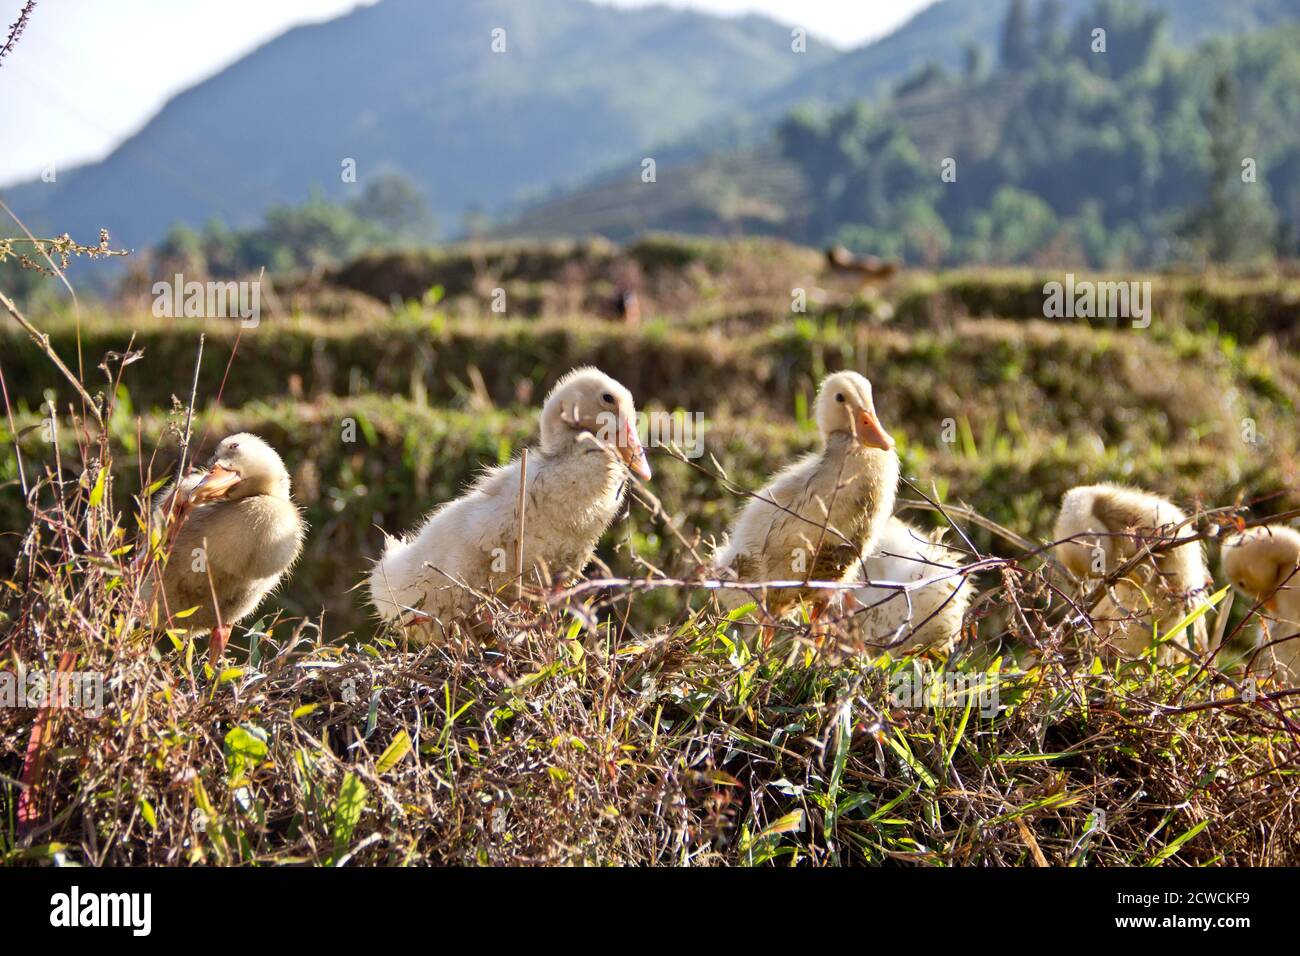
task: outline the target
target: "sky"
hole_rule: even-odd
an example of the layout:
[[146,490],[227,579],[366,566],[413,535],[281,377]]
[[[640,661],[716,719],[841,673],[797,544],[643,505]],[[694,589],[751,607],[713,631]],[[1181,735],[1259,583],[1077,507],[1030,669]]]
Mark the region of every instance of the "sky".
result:
[[[0,64],[0,186],[37,176],[48,167],[57,169],[105,157],[117,144],[143,126],[172,95],[212,75],[293,25],[330,19],[377,0],[39,0],[27,30],[13,51]],[[671,0],[670,4],[728,16],[756,12],[793,25],[802,25],[819,38],[845,49],[886,34],[933,0]],[[0,30],[6,35],[24,0],[0,0]],[[657,0],[598,0],[616,6],[645,6]],[[178,37],[202,38],[193,42],[177,42]]]

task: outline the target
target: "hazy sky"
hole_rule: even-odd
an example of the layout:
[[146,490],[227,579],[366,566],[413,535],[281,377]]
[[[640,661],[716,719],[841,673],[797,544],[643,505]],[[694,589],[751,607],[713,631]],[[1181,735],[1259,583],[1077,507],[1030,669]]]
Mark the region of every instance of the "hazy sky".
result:
[[[139,129],[173,94],[213,74],[294,24],[328,19],[376,0],[39,0],[28,29],[13,52],[0,63],[0,185],[35,176],[49,164],[58,168],[104,157],[122,139]],[[846,48],[883,35],[932,0],[672,0],[672,4],[728,15],[756,11],[788,23],[802,25],[829,42]],[[6,34],[24,0],[0,0],[0,30]],[[644,6],[655,0],[602,0],[619,6]]]
[[597,0],[610,5],[621,6],[644,6],[656,3],[677,7],[688,7],[724,15],[732,15],[756,12],[787,23],[803,26],[823,39],[840,47],[851,47],[885,34],[935,0],[666,0]]

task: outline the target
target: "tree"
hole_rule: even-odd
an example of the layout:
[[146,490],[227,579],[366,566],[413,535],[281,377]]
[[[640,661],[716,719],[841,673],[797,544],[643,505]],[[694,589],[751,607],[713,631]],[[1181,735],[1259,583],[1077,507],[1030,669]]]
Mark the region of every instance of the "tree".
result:
[[993,263],[1010,263],[1027,261],[1035,251],[1047,245],[1058,230],[1058,221],[1050,206],[1034,195],[1005,185],[995,193],[988,209],[975,215],[971,224],[972,246],[971,251],[978,260]]
[[1036,60],[1032,36],[1032,30],[1026,0],[1011,0],[1002,30],[1000,48],[1000,64],[1004,70],[1018,72],[1032,68]]
[[207,275],[209,271],[203,236],[191,227],[178,223],[171,227],[162,241],[155,250],[155,256],[165,271],[177,271],[188,274],[199,275]]
[[[1166,13],[1129,0],[1097,0],[1093,10],[1077,23],[1071,49],[1093,72],[1116,79],[1123,79],[1150,66],[1163,41]],[[1104,53],[1092,53],[1092,32],[1099,28],[1106,30],[1106,47]]]
[[382,173],[368,182],[362,195],[351,204],[352,211],[361,219],[388,231],[396,238],[431,238],[435,227],[434,219],[424,195],[410,179],[398,173]]
[[1212,101],[1205,118],[1210,143],[1208,152],[1209,176],[1206,205],[1191,217],[1190,231],[1200,236],[1212,261],[1225,263],[1255,259],[1271,251],[1271,241],[1275,228],[1276,214],[1265,194],[1262,183],[1242,181],[1243,132],[1239,123],[1235,89],[1230,76],[1222,71],[1215,80]]
[[249,267],[265,266],[272,271],[303,267],[313,268],[339,261],[366,245],[378,242],[385,238],[380,228],[362,221],[350,208],[327,202],[317,194],[301,206],[276,206],[267,211],[264,225],[247,236],[244,247],[246,251],[245,260]]
[[392,233],[379,225],[362,219],[348,206],[331,203],[314,194],[307,203],[298,206],[280,205],[268,209],[261,225],[245,229],[232,229],[219,221],[210,221],[200,233],[183,224],[174,225],[155,251],[157,259],[166,269],[180,271],[188,275],[225,278],[255,273],[264,268],[271,272],[302,268],[314,268],[340,261],[367,246],[380,244],[393,238]]
[[1036,36],[1037,56],[1040,61],[1053,62],[1063,53],[1066,42],[1064,19],[1065,12],[1063,0],[1043,0],[1038,10]]
[[921,67],[898,83],[894,92],[895,98],[902,98],[935,87],[943,85],[948,81],[948,75],[942,65],[934,61],[929,61]]

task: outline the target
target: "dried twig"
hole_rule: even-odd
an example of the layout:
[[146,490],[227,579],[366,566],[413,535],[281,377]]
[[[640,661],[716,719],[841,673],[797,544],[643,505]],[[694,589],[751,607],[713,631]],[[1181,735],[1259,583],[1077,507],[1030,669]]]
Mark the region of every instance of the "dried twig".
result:
[[0,48],[0,66],[5,57],[11,52],[24,32],[36,5],[36,0],[27,0],[19,15],[18,19],[10,27],[6,41]]
[[529,452],[526,446],[522,451],[519,469],[519,489],[517,509],[517,535],[515,561],[515,584],[516,600],[521,600],[523,596],[525,520],[527,487],[528,463]]

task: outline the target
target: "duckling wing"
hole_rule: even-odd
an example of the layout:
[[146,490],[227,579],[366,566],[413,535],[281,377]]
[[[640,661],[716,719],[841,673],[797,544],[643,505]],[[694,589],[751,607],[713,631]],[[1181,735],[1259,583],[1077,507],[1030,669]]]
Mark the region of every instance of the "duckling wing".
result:
[[[932,582],[907,594],[897,589],[875,586],[857,589],[853,594],[865,609],[861,615],[867,639],[874,642],[890,641],[892,650],[946,645],[958,638],[972,591],[963,576],[952,575]],[[958,567],[961,556],[897,518],[890,518],[875,549],[860,569],[869,580],[896,583],[912,583],[942,575],[945,569]]]

